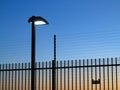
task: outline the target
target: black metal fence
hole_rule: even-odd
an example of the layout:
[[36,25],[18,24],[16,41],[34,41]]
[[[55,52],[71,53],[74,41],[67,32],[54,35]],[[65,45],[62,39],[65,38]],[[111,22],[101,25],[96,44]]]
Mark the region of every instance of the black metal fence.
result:
[[[103,58],[101,59],[93,59],[79,60],[57,61],[56,64],[56,79],[56,90],[120,90],[120,58]],[[0,64],[0,90],[31,90],[31,64],[29,63],[20,63],[16,64]],[[52,90],[52,70],[53,70],[52,66],[52,61],[48,61],[50,62],[40,62],[36,63],[36,69],[35,67],[36,75],[36,90]]]

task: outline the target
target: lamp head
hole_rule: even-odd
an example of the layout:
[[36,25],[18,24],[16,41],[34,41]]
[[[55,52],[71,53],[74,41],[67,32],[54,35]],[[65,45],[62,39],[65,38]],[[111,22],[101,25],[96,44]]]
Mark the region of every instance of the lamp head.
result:
[[33,21],[35,25],[47,25],[48,23],[45,19],[39,16],[33,16],[31,17],[30,17],[28,21],[29,23],[33,23]]

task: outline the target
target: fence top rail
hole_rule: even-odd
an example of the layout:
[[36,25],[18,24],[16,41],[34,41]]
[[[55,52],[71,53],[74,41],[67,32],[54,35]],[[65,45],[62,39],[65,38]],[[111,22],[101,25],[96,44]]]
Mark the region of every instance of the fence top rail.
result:
[[[88,59],[76,60],[58,61],[55,62],[56,65],[55,66],[56,69],[65,68],[79,68],[86,67],[84,68],[89,67],[99,67],[114,66],[120,66],[120,58],[99,58],[97,59]],[[0,64],[0,71],[8,71],[23,70],[31,70],[31,63],[15,63],[13,64]],[[41,62],[37,62],[35,66],[35,70],[42,69],[52,69],[53,60],[51,61]]]
[[[119,66],[120,66],[120,64],[111,64],[107,65],[108,64],[104,65],[92,65],[78,66],[67,66],[55,67],[55,69],[61,69],[74,68],[84,68],[97,67],[107,67],[114,66],[112,67],[116,66],[114,67]],[[24,71],[29,70],[31,70],[31,68],[23,68],[15,69],[17,68],[9,69],[10,68],[6,69],[2,68],[1,70],[0,68],[0,71],[21,71],[26,70]],[[54,69],[51,67],[46,67],[48,68],[42,67],[38,68],[35,68],[35,70],[39,70],[48,69]]]

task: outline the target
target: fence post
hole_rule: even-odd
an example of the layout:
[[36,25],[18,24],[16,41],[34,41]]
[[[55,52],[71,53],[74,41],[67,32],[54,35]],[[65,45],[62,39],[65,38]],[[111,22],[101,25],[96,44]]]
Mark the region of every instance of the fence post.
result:
[[55,60],[52,60],[52,90],[56,90],[56,85],[55,80],[56,82],[56,76],[55,63],[56,63]]
[[56,35],[54,35],[54,60],[52,60],[52,90],[56,90]]

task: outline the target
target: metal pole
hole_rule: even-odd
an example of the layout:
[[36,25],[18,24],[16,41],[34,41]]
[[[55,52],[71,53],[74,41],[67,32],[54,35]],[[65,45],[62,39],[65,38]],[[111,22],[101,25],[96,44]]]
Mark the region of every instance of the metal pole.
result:
[[35,67],[35,35],[36,37],[35,32],[35,26],[33,21],[32,23],[32,35],[31,42],[32,40],[31,45],[31,90],[36,90],[35,87],[35,69],[34,71]]
[[[54,35],[54,61],[56,62],[56,35]],[[56,64],[57,63],[55,63],[55,64]]]
[[56,90],[56,35],[54,35],[54,60],[52,62],[52,90]]

